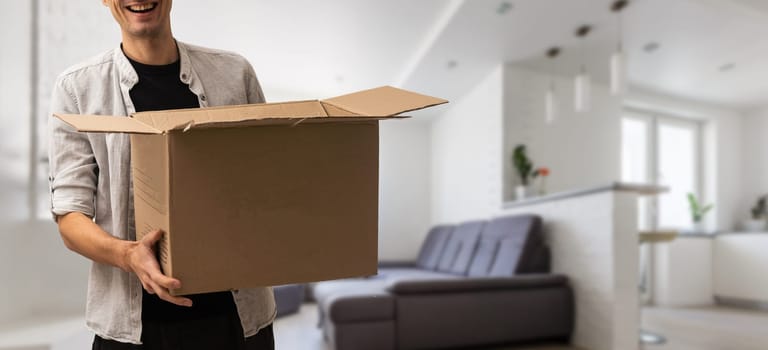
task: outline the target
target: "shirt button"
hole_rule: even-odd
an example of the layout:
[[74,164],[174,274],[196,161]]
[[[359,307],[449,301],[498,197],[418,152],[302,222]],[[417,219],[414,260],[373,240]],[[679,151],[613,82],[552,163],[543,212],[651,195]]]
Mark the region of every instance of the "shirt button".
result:
[[201,95],[200,98],[202,101],[206,101],[206,96],[205,95]]
[[182,74],[181,76],[182,80],[186,81],[187,77],[187,76],[186,74]]

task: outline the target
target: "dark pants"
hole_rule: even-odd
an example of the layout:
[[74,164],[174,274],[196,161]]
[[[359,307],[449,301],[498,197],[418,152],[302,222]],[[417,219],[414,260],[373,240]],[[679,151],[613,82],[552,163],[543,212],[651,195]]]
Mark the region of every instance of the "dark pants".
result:
[[96,336],[92,345],[92,350],[171,350],[204,349],[260,350],[274,350],[274,338],[272,324],[262,329],[256,334],[245,339],[239,318],[225,315],[198,320],[157,323],[144,322],[142,334],[142,345],[128,344],[106,339]]

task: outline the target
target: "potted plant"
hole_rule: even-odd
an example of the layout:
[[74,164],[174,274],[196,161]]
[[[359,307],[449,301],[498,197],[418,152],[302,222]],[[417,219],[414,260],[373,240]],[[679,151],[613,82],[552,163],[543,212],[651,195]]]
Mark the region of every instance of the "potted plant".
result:
[[704,215],[708,212],[713,208],[713,204],[702,205],[695,195],[692,193],[688,193],[687,195],[691,217],[693,224],[693,230],[697,232],[704,232],[703,219]]
[[768,199],[768,195],[763,196],[759,197],[755,205],[750,209],[751,215],[751,219],[744,221],[744,229],[748,231],[764,231],[766,228],[766,214],[768,214],[768,211],[766,207]]
[[532,193],[529,183],[529,179],[533,176],[532,169],[533,171],[533,162],[528,158],[525,145],[520,144],[515,147],[512,156],[512,162],[519,178],[519,183],[515,188],[516,197],[518,200],[529,197]]

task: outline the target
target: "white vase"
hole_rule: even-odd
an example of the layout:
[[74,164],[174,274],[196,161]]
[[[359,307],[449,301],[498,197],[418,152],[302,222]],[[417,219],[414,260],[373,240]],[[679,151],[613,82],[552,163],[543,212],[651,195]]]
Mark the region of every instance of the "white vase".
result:
[[547,194],[546,183],[546,176],[539,176],[537,183],[537,187],[536,194],[539,196],[543,196]]
[[530,185],[522,186],[524,185],[519,185],[515,187],[515,191],[516,199],[520,200],[532,197],[534,193],[532,188]]
[[692,232],[697,233],[704,233],[705,231],[705,225],[703,221],[694,221],[692,225]]

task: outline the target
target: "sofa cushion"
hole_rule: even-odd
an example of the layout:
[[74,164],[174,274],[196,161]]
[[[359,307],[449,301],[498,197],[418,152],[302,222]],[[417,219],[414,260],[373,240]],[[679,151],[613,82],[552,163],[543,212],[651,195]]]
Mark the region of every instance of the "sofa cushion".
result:
[[394,296],[383,290],[380,291],[355,289],[341,292],[329,296],[324,302],[318,305],[323,309],[322,313],[335,323],[356,322],[364,322],[388,320],[394,320],[394,315],[395,305]]
[[367,278],[345,279],[326,281],[320,282],[314,285],[312,289],[312,294],[315,301],[319,304],[323,304],[332,296],[337,294],[341,295],[349,291],[356,292],[363,292],[380,293],[385,291],[389,285],[398,281],[417,280],[447,279],[461,277],[453,274],[426,270],[415,268],[380,268],[378,274]]
[[439,225],[434,227],[429,231],[418,256],[416,266],[423,269],[431,270],[435,270],[437,267],[447,242],[454,228],[452,225]]
[[388,281],[408,279],[442,279],[460,277],[453,274],[437,271],[433,271],[415,268],[379,268],[378,274],[374,278]]
[[299,310],[304,299],[304,285],[300,284],[292,284],[290,285],[273,286],[273,290],[276,306],[277,317],[279,317],[296,312]]
[[544,272],[547,271],[537,271],[536,267],[541,265],[538,254],[541,254],[544,243],[542,226],[540,217],[533,215],[514,215],[499,217],[494,219],[485,225],[480,235],[477,251],[469,267],[468,275],[474,277],[490,276],[497,277],[509,277],[519,273]]
[[470,221],[458,225],[453,231],[443,253],[437,268],[437,271],[454,273],[462,275],[466,274],[475,251],[480,233],[486,221]]
[[487,276],[494,261],[499,248],[499,241],[481,236],[476,252],[467,274],[472,277],[482,277]]
[[313,297],[318,304],[323,304],[331,295],[340,294],[346,291],[375,292],[379,292],[385,290],[387,285],[385,280],[374,277],[373,278],[347,279],[325,281],[315,284],[312,290]]
[[503,239],[498,242],[498,247],[496,256],[488,273],[488,276],[501,277],[509,277],[515,275],[518,263],[519,262],[524,251],[524,245],[514,239]]

